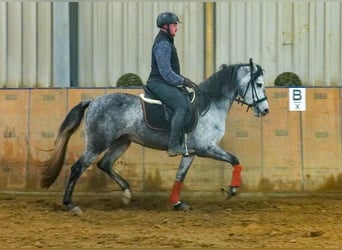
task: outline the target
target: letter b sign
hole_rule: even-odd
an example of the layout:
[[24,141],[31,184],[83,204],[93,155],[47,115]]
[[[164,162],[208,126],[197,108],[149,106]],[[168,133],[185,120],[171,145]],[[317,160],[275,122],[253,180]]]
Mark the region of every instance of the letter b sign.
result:
[[306,109],[306,95],[305,88],[290,88],[289,91],[289,110],[292,111],[305,111]]

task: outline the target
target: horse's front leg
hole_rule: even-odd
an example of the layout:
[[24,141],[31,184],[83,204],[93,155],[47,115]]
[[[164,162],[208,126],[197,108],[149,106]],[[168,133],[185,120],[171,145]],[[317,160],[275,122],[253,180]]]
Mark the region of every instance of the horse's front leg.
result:
[[190,155],[186,157],[184,156],[183,155],[179,165],[178,170],[176,174],[176,178],[169,199],[169,201],[175,210],[190,210],[190,206],[188,205],[180,199],[181,190],[182,188],[183,182],[192,163],[195,157],[195,155]]
[[242,167],[237,157],[234,155],[228,152],[216,145],[211,145],[205,149],[198,152],[197,153],[199,156],[213,159],[230,163],[233,166],[232,177],[230,185],[228,188],[221,188],[221,192],[222,191],[226,194],[226,198],[228,199],[235,195],[238,188],[240,187],[241,183],[241,175]]

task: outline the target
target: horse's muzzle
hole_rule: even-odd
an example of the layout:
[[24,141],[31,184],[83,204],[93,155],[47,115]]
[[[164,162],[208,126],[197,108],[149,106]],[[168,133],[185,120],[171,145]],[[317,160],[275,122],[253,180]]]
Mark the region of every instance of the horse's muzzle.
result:
[[262,117],[263,116],[264,116],[268,114],[269,113],[269,109],[267,108],[265,109],[261,112]]
[[257,117],[266,116],[269,112],[269,108],[267,108],[261,109],[257,107],[254,107],[253,112],[254,110],[254,115]]

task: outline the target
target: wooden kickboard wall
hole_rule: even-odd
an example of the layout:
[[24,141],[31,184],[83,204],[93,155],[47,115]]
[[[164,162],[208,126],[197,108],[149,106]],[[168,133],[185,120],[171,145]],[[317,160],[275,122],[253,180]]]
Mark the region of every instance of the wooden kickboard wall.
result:
[[[306,88],[306,111],[289,111],[289,88],[268,88],[267,93],[270,109],[269,115],[261,118],[254,117],[252,111],[246,112],[246,107],[235,103],[228,115],[226,126],[226,133],[221,143],[222,147],[238,157],[243,167],[241,190],[270,192],[279,191],[283,192],[318,191],[342,191],[342,88]],[[35,191],[44,191],[39,187],[40,175],[39,162],[47,159],[52,148],[60,125],[69,110],[78,103],[107,93],[118,92],[125,92],[139,95],[143,89],[95,88],[56,89],[0,89],[0,190]],[[174,181],[180,157],[171,158],[164,152],[141,147],[133,144],[119,159],[114,166],[117,172],[129,181],[132,189],[136,191],[169,191]],[[229,185],[232,169],[230,164],[206,158],[196,158],[184,182],[184,190],[193,191],[214,191]],[[74,133],[69,142],[64,166],[57,180],[47,191],[63,191],[69,175],[71,166],[80,156],[84,148],[84,136],[83,123],[80,128]],[[91,192],[120,190],[117,184],[95,166],[90,166],[79,179],[75,191]]]

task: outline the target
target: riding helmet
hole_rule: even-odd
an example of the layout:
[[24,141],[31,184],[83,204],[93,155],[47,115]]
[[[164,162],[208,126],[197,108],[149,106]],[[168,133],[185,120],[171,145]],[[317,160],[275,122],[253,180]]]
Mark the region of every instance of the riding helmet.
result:
[[160,14],[159,14],[157,18],[157,27],[161,28],[163,25],[168,24],[176,23],[180,23],[178,16],[171,12],[164,12]]

